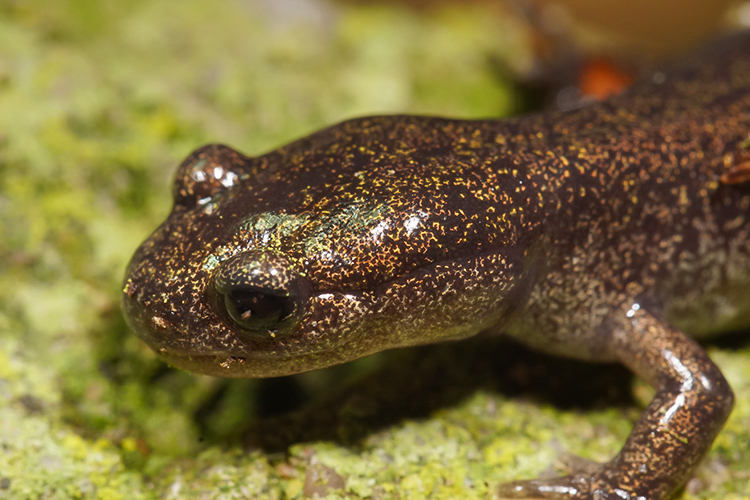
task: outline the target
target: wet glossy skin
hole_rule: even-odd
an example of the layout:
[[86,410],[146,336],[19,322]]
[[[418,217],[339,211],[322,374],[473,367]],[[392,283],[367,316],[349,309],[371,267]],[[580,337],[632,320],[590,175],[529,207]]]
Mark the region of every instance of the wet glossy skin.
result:
[[249,158],[225,146],[208,146],[193,153],[177,171],[172,214],[137,251],[127,271],[122,304],[131,327],[169,363],[192,371],[230,377],[266,377],[290,374],[345,362],[385,349],[467,337],[485,330],[503,332],[537,349],[583,359],[621,362],[656,388],[656,395],[613,461],[585,466],[568,477],[500,486],[498,496],[510,498],[666,498],[685,482],[730,414],[733,395],[721,373],[691,337],[750,326],[750,37],[743,33],[612,100],[563,114],[536,115],[501,121],[468,121],[399,116],[357,119],[326,129],[261,157]]

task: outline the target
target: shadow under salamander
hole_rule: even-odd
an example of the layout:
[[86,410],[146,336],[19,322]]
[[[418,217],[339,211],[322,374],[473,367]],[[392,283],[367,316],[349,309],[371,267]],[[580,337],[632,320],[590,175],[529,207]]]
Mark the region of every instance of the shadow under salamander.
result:
[[353,447],[366,436],[406,419],[426,418],[434,411],[456,405],[479,390],[499,393],[509,397],[521,397],[551,404],[563,409],[620,406],[632,405],[632,375],[621,366],[593,364],[538,354],[506,339],[496,337],[483,336],[469,340],[386,352],[379,368],[347,384],[341,385],[306,403],[299,396],[302,392],[294,377],[264,380],[260,392],[266,410],[258,408],[267,415],[256,419],[238,433],[239,441],[247,448],[259,448],[269,453],[279,452],[296,443],[323,440],[333,441]]

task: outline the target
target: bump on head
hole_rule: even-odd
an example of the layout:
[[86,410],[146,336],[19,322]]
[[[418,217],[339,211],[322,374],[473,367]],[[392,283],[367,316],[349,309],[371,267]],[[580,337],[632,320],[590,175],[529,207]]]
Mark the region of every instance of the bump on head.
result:
[[174,206],[188,209],[208,203],[215,195],[237,184],[246,167],[247,157],[229,147],[218,144],[211,144],[203,147],[193,152],[189,157],[185,159],[176,172],[173,193]]

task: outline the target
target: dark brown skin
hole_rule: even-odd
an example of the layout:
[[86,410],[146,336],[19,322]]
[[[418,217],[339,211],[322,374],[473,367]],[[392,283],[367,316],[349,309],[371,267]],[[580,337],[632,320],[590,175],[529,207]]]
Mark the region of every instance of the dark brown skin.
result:
[[617,456],[608,463],[587,465],[569,477],[502,485],[496,493],[503,498],[664,499],[685,483],[732,410],[733,395],[721,373],[699,345],[688,337],[750,327],[750,34],[739,34],[612,100],[573,111],[502,120],[468,121],[402,116],[355,119],[327,129],[260,157],[249,158],[225,146],[209,145],[191,154],[177,171],[172,214],[137,251],[127,271],[122,304],[131,327],[169,363],[191,371],[229,377],[274,377],[330,366],[390,348],[464,338],[486,330],[505,333],[537,349],[587,360],[621,362],[653,386],[657,393]]

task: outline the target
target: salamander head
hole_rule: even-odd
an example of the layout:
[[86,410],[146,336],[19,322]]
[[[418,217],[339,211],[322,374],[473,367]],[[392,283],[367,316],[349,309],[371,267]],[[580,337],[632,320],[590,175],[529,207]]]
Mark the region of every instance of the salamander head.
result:
[[[520,271],[523,254],[515,244],[514,235],[489,221],[486,205],[464,203],[448,209],[455,197],[466,200],[467,188],[444,185],[455,172],[415,163],[413,154],[383,165],[381,155],[351,154],[346,140],[331,141],[331,130],[313,146],[307,141],[253,160],[225,146],[207,146],[191,154],[178,169],[174,190],[174,208],[165,222],[140,246],[129,266],[124,284],[123,307],[130,326],[169,363],[191,371],[230,377],[264,377],[285,375],[345,362],[385,349],[469,336],[497,321]],[[432,168],[432,177],[423,175],[426,168]]]

